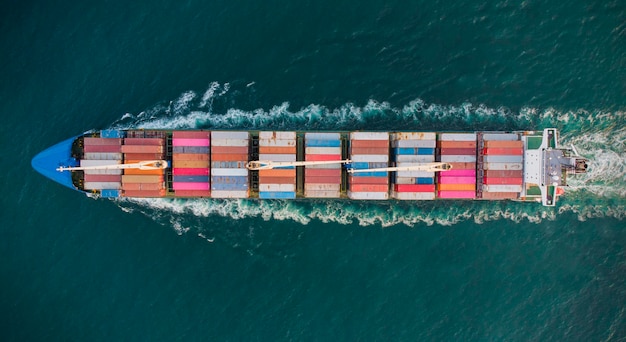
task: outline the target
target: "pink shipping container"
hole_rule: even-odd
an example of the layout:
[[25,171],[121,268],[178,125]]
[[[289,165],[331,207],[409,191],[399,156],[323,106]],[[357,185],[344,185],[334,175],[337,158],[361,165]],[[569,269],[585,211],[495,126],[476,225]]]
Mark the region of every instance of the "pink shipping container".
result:
[[441,175],[438,180],[438,183],[443,184],[475,184],[476,182],[476,178],[474,177],[464,177],[450,176],[448,177]]
[[437,195],[438,198],[449,199],[470,199],[475,198],[475,194],[477,194],[473,191],[439,191]]
[[173,189],[176,190],[210,190],[210,183],[206,182],[173,182]]
[[394,185],[394,190],[398,192],[434,192],[435,190],[435,185],[433,184],[398,184]]
[[127,138],[125,139],[124,140],[124,144],[127,145],[164,145],[164,140],[160,138]]
[[172,140],[172,145],[175,146],[210,146],[210,141],[207,137],[207,139],[194,139],[180,138],[176,138]]
[[451,176],[470,177],[476,177],[476,170],[474,169],[463,169],[459,170],[453,169],[448,171],[440,172],[440,176]]
[[84,144],[85,146],[90,145],[121,145],[122,140],[118,138],[97,138],[85,137],[84,140]]
[[185,138],[190,139],[208,139],[210,135],[210,131],[173,131],[172,135],[174,139],[180,138],[185,139]]
[[331,177],[327,176],[317,177],[312,176],[309,176],[305,177],[305,183],[312,184],[340,184],[341,182],[341,177],[339,176]]
[[209,175],[209,169],[207,168],[174,168],[173,171],[173,175]]

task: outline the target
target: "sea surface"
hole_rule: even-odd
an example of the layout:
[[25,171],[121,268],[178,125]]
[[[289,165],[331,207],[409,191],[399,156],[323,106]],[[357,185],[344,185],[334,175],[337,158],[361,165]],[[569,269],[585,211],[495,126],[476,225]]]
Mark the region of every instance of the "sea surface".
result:
[[[0,340],[7,341],[626,341],[626,1],[393,1],[223,1],[4,1],[0,24],[0,158],[2,165],[0,208]],[[110,200],[90,198],[49,181],[29,167],[32,156],[57,142],[91,129],[134,127],[193,129],[358,130],[507,130],[559,128],[562,144],[572,144],[591,161],[589,174],[573,179],[556,208],[506,202],[398,202],[195,200]]]

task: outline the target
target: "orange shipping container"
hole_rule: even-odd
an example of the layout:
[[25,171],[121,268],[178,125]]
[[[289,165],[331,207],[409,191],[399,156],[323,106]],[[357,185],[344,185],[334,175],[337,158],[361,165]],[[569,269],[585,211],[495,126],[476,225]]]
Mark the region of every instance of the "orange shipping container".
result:
[[476,169],[476,163],[468,162],[451,162],[447,164],[450,164],[453,170],[459,170]]
[[259,153],[262,154],[295,154],[296,152],[296,147],[294,146],[260,146],[259,149]]
[[173,163],[173,167],[176,168],[208,168],[209,166],[209,161],[207,160],[182,160],[180,161],[174,161]]
[[126,175],[161,175],[165,172],[164,171],[163,169],[150,170],[130,169],[124,169],[123,173]]
[[351,148],[388,148],[389,146],[389,141],[387,140],[352,140],[350,143]]
[[485,199],[514,199],[518,198],[518,193],[514,192],[483,192],[482,194],[482,198]]
[[156,183],[163,182],[163,176],[155,175],[122,175],[122,183]]
[[386,155],[389,153],[389,149],[385,147],[380,148],[358,147],[352,147],[350,151],[352,155],[362,154],[369,155]]
[[476,188],[475,184],[438,184],[437,188],[444,191],[449,190],[468,191],[472,191],[476,190]]
[[127,160],[143,161],[152,160],[160,160],[164,158],[164,155],[161,153],[126,153],[128,154],[124,154],[124,159]]
[[475,149],[477,145],[476,146],[476,141],[438,141],[437,143],[437,147],[442,148],[470,148]]
[[488,155],[522,155],[523,153],[523,149],[521,148],[484,148],[483,150],[483,154]]
[[176,190],[175,192],[175,196],[178,197],[210,197],[212,191],[208,190]]
[[127,145],[164,145],[164,139],[158,138],[125,138],[124,140],[124,144]]
[[161,146],[145,145],[122,145],[121,148],[122,153],[162,153],[163,151],[163,147]]
[[194,160],[209,160],[209,156],[206,154],[201,154],[181,153],[174,153],[172,158],[174,162],[178,161],[189,160],[189,161]]
[[496,141],[486,141],[484,142],[484,146],[488,148],[523,148],[523,142],[521,141],[500,141],[494,140]]
[[296,175],[296,170],[294,169],[272,169],[268,170],[259,170],[259,176],[262,177],[295,177]]
[[122,190],[158,190],[163,189],[162,183],[123,183],[122,186]]
[[211,153],[214,154],[248,154],[249,150],[247,146],[212,146],[211,149]]

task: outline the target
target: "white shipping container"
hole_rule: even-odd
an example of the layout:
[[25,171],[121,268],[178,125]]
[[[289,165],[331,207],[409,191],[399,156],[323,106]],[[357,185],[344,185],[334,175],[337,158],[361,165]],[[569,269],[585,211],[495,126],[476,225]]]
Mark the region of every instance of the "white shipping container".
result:
[[91,160],[122,160],[122,153],[115,153],[95,152],[87,152],[89,153],[84,153],[84,159]]
[[439,140],[442,141],[476,141],[477,135],[476,137],[476,133],[441,133],[439,136]]
[[296,138],[296,132],[290,131],[287,132],[283,131],[261,131],[263,132],[259,132],[259,138],[262,139],[270,139],[268,140],[276,139],[281,140],[285,139],[290,140],[295,140]]
[[248,140],[249,138],[249,132],[245,132],[238,131],[240,132],[226,131],[212,131],[211,134],[211,139],[243,139]]
[[348,158],[354,162],[388,162],[390,156],[386,155],[353,155]]
[[422,171],[397,171],[396,173],[396,177],[434,177],[434,172]]
[[121,189],[121,183],[119,182],[85,182],[84,184],[84,188],[88,190],[93,190],[112,189]]
[[84,174],[91,175],[104,175],[102,174],[111,175],[120,175],[122,174],[122,170],[117,169],[119,170],[112,169],[114,170],[84,170]]
[[340,133],[331,133],[323,132],[325,133],[319,132],[312,132],[308,133],[305,133],[305,139],[308,140],[340,140]]
[[389,133],[387,132],[353,132],[351,133],[350,134],[350,139],[353,140],[389,140]]
[[121,164],[121,160],[87,160],[84,159],[80,160],[80,166],[101,166],[112,165]]
[[392,141],[391,143],[392,147],[421,148],[419,147],[426,148],[435,148],[436,146],[436,141],[434,140],[398,140],[396,141]]
[[294,139],[259,139],[259,146],[264,147],[283,147],[296,146],[296,140]]
[[521,155],[485,155],[484,158],[484,162],[491,163],[491,162],[500,163],[522,163],[523,161],[523,156]]
[[305,190],[304,196],[308,198],[339,198],[340,196],[340,192],[338,191],[321,191],[309,190]]
[[309,165],[305,166],[305,168],[310,169],[338,169],[342,167],[342,163],[341,165],[339,162],[335,164],[327,164],[313,165]]
[[483,134],[483,140],[489,141],[489,140],[510,141],[514,141],[519,140],[519,135],[514,133],[487,133]]
[[407,177],[404,176],[400,177],[396,177],[395,182],[394,180],[393,184],[415,184],[416,180],[416,178],[414,177]]
[[288,162],[295,162],[296,160],[296,155],[294,154],[259,154],[259,160],[264,161]]
[[312,154],[341,154],[341,148],[339,147],[307,147],[306,149],[305,147],[305,152],[307,155]]
[[[296,188],[295,184],[261,184],[263,183],[259,184],[259,191],[266,192],[266,191],[273,192],[293,192],[297,189]],[[294,181],[295,183],[295,178]]]
[[442,155],[441,158],[441,162],[476,162],[476,156],[470,155]]
[[242,168],[212,168],[210,171],[212,176],[248,176],[248,169]]
[[386,200],[390,197],[389,196],[388,192],[356,192],[348,191],[348,196],[350,199],[361,200]]
[[392,140],[433,140],[433,142],[436,138],[436,133],[432,132],[395,132],[397,133],[392,133]]
[[396,161],[401,163],[406,162],[421,163],[425,163],[434,162],[436,156],[432,155],[396,155],[395,157]]
[[522,185],[485,185],[487,184],[483,185],[483,189],[484,191],[493,192],[514,192],[518,193],[522,191]]
[[397,192],[393,191],[392,194],[392,198],[394,198],[400,200],[434,200],[435,198],[435,193],[433,192]]
[[245,146],[245,147],[249,146],[249,140],[247,139],[237,139],[217,138],[210,141],[211,146],[239,147]]
[[340,189],[340,184],[326,184],[310,183],[312,184],[305,183],[304,187],[306,192],[307,191],[339,191]]
[[523,168],[523,164],[521,163],[502,163],[491,162],[487,163],[483,163],[483,169],[486,170],[522,170]]
[[219,191],[215,190],[211,191],[211,197],[214,198],[248,198],[248,190],[227,191],[223,190],[219,190]]

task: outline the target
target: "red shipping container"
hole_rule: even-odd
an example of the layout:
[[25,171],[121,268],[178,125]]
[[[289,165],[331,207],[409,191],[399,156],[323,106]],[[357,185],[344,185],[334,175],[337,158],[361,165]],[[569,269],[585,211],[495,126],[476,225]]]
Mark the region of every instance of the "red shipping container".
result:
[[353,146],[350,150],[350,154],[353,155],[361,154],[370,155],[387,155],[389,152],[389,148],[377,148],[359,147],[355,147]]
[[164,145],[164,140],[160,138],[125,138],[124,141],[124,145],[147,145],[160,146]]
[[388,177],[349,177],[349,183],[352,184],[388,184]]
[[209,169],[207,168],[173,168],[173,175],[209,175]]
[[208,190],[175,190],[175,196],[178,197],[210,197],[212,191]]
[[389,141],[387,140],[352,140],[350,143],[351,148],[358,148],[362,147],[367,148],[388,148],[389,146]]
[[400,192],[434,192],[435,190],[435,185],[433,184],[425,185],[427,184],[395,184],[394,187],[395,191]]
[[259,176],[259,183],[262,184],[295,184],[295,177],[265,177]]
[[163,190],[124,190],[123,192],[123,196],[126,197],[149,198],[152,197],[164,197],[167,191]]
[[489,185],[518,185],[522,185],[524,179],[520,178],[492,178],[486,177],[483,179],[483,183]]
[[305,160],[308,161],[336,161],[341,160],[341,155],[335,154],[310,154],[305,156]]
[[247,155],[249,151],[248,147],[244,146],[212,146],[211,149],[211,154],[245,154]]
[[172,137],[174,138],[191,139],[210,139],[210,132],[208,131],[173,131],[172,133]]
[[101,138],[85,137],[84,140],[84,146],[91,145],[121,145],[122,140],[118,138]]
[[476,155],[476,149],[474,148],[441,148],[440,150],[440,154],[443,155]]
[[116,175],[96,174],[85,174],[84,177],[84,182],[121,182],[121,175]]
[[466,149],[467,148],[476,149],[477,143],[476,145],[476,141],[438,141],[437,143],[437,147],[442,148],[462,148]]
[[378,184],[351,184],[350,187],[350,191],[357,192],[388,192],[388,185]]
[[309,176],[305,177],[305,183],[316,184],[340,184],[341,182],[341,177],[322,177]]
[[523,149],[521,148],[484,148],[483,150],[483,154],[488,155],[522,155],[523,153]]
[[310,176],[319,177],[327,176],[329,177],[340,176],[341,174],[341,169],[337,168],[339,169],[305,169],[305,174],[308,178]]
[[88,145],[84,146],[84,152],[87,153],[95,152],[106,153],[120,153],[121,151],[121,146],[119,145]]
[[249,156],[246,152],[246,154],[212,154],[211,156],[211,160],[214,161],[248,161]]
[[484,172],[484,176],[486,177],[501,178],[522,178],[523,176],[523,171],[521,170],[485,170]]
[[503,141],[494,140],[490,141],[484,141],[484,146],[488,148],[523,148],[523,142],[521,141]]
[[156,160],[160,160],[164,159],[164,155],[161,153],[127,153],[125,154],[124,155],[124,159],[128,161],[128,160],[141,161]]
[[470,162],[452,162],[448,163],[452,168],[452,170],[457,170],[474,169],[475,171],[476,167],[476,163]]
[[122,145],[121,150],[124,153],[162,153],[163,151],[163,146],[138,145]]

